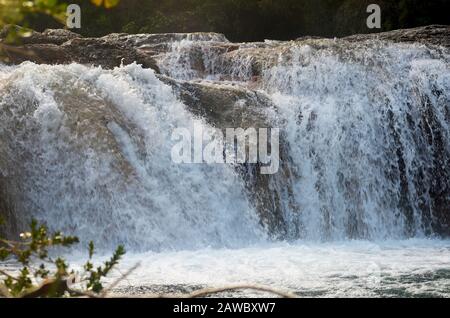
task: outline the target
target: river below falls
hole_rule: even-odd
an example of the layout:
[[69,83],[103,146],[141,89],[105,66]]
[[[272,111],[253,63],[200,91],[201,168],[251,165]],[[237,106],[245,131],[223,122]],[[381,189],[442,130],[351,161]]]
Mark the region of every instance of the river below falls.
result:
[[[118,270],[107,280],[113,282],[134,265],[140,262],[140,266],[114,289],[114,293],[120,296],[147,296],[155,293],[159,294],[184,293],[203,288],[248,284],[268,286],[277,290],[293,292],[301,297],[450,297],[450,240],[432,240],[412,239],[414,240],[373,242],[363,241],[354,241],[323,243],[297,242],[293,243],[274,243],[239,249],[205,249],[201,250],[153,253],[128,253],[121,263]],[[225,297],[267,297],[272,295],[250,291],[237,291],[218,294]],[[85,256],[76,254],[68,258],[76,263]]]

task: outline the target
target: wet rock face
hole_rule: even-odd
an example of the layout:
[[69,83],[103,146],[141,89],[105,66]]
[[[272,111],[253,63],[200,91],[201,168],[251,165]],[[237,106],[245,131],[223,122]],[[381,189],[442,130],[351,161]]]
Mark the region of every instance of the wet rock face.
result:
[[[11,210],[10,204],[8,204],[8,199],[4,189],[3,190],[4,185],[8,184],[5,180],[1,180],[4,178],[0,178],[0,219],[5,223],[13,225],[12,224],[10,215],[14,215],[14,214]],[[6,228],[2,225],[0,225],[0,236],[7,236],[11,234],[12,233],[8,233]]]
[[174,91],[189,109],[193,113],[208,120],[214,126],[221,129],[238,127],[245,128],[264,128],[270,125],[265,110],[271,112],[273,105],[271,99],[263,93],[247,89],[242,87],[211,82],[180,81],[164,76],[158,76],[163,82],[172,86]]
[[11,147],[16,146],[10,143],[11,138],[2,133],[0,140],[0,217],[4,223],[0,224],[0,236],[12,237],[17,236],[25,223],[22,212],[24,210],[23,183],[23,176],[21,170],[16,168],[20,165],[16,162],[27,158],[21,157],[11,156]]
[[[112,34],[99,38],[84,38],[73,32],[61,29],[43,31],[42,33],[34,32],[21,40],[22,44],[17,47],[9,46],[5,48],[11,63],[20,63],[27,60],[44,64],[64,64],[74,62],[112,68],[120,65],[122,61],[127,64],[135,61],[147,68],[152,68],[159,72],[157,61],[162,57],[159,55],[166,53],[172,49],[172,43],[179,41],[212,42],[216,43],[210,46],[210,54],[214,54],[221,63],[226,73],[227,67],[231,77],[233,72],[233,63],[237,58],[248,57],[249,61],[249,67],[253,76],[259,76],[263,64],[273,63],[289,42],[271,41],[263,43],[230,43],[223,34],[213,33],[204,33],[140,34],[136,35],[122,34]],[[401,42],[415,42],[446,47],[450,47],[450,27],[436,25],[412,29],[400,30],[376,34],[357,35],[343,38],[343,40],[351,42],[377,39],[386,41]],[[6,37],[12,26],[7,26],[0,33],[0,41]],[[298,41],[320,41],[318,37],[309,37],[295,40]],[[203,54],[201,47],[192,50],[193,57]],[[204,65],[198,62],[199,72]]]
[[[65,29],[48,29],[41,33],[33,31],[28,35],[20,39],[21,44],[51,44],[60,45],[72,39],[82,37],[78,34]],[[5,27],[0,33],[0,39],[5,38],[9,32],[19,32],[24,30],[17,26],[10,25]]]
[[[198,41],[213,41],[224,43],[229,42],[223,35],[215,33],[195,33],[189,34],[185,33],[173,34],[143,34],[139,35],[117,34],[112,34],[99,38],[84,38],[73,32],[61,29],[45,30],[41,33],[32,31],[29,35],[20,39],[21,44],[13,46],[5,44],[4,47],[10,63],[17,64],[26,61],[32,61],[39,64],[66,64],[74,62],[84,64],[98,66],[109,69],[125,64],[136,62],[146,68],[151,68],[159,72],[154,56],[167,52],[171,48],[170,43],[183,40]],[[6,36],[13,26],[6,26],[0,34],[0,43]]]
[[72,61],[82,64],[92,64],[95,66],[101,66],[104,68],[110,69],[121,65],[122,64],[126,65],[135,62],[143,65],[143,67],[157,69],[154,59],[145,52],[135,48],[131,48],[119,41],[114,41],[107,38],[97,39],[81,38],[77,38],[69,41],[60,46],[59,48],[68,55],[73,57]]
[[25,229],[26,222],[24,218],[22,218],[22,213],[24,206],[22,203],[24,198],[21,194],[21,179],[16,175],[4,176],[0,175],[0,217],[3,222],[0,228],[0,236],[7,237],[16,237],[21,231]]
[[397,42],[412,43],[420,43],[441,46],[448,48],[450,48],[450,26],[440,25],[430,25],[430,26],[408,29],[396,30],[388,32],[379,33],[363,35],[356,35],[343,38],[348,41],[356,41],[376,39],[380,40]]

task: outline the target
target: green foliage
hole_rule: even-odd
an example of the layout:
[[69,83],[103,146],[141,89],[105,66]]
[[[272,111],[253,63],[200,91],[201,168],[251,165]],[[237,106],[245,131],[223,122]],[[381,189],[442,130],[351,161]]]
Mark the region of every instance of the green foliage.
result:
[[[367,0],[148,0],[144,1],[138,0],[36,0],[32,1],[18,0],[0,1],[0,24],[11,23],[28,26],[39,31],[49,27],[58,27],[48,21],[48,17],[63,24],[66,3],[80,4],[82,11],[82,28],[78,31],[86,36],[100,36],[114,32],[143,33],[180,32],[190,32],[203,31],[224,33],[231,41],[247,41],[262,40],[266,38],[285,40],[307,35],[330,36],[340,36],[356,33],[364,33],[378,31],[368,29],[365,23],[368,15],[366,11],[367,5],[374,2]],[[449,21],[448,15],[450,4],[449,0],[401,0],[397,1],[387,0],[376,1],[382,7],[382,31],[435,23],[448,25]]]
[[12,27],[7,29],[7,33],[2,35],[5,39],[0,42],[0,61],[9,61],[3,49],[3,44],[19,44],[22,39],[31,35],[31,30],[27,28],[33,20],[40,20],[49,18],[57,22],[58,25],[65,23],[65,14],[67,6],[65,3],[61,3],[57,0],[4,0],[0,0],[0,32],[7,25],[20,25],[20,28]]
[[[0,3],[0,29],[9,24],[17,25],[34,28],[41,21],[49,23],[49,19],[51,19],[58,23],[60,27],[64,27],[66,20],[66,12],[68,4],[72,3],[77,1],[43,0],[2,0]],[[89,7],[103,7],[109,9],[118,5],[121,0],[90,0]],[[26,36],[26,34],[12,34],[15,36]]]
[[[89,260],[83,265],[83,272],[79,273],[71,270],[69,264],[61,257],[54,259],[50,256],[50,250],[59,247],[70,247],[80,242],[76,236],[66,236],[59,232],[50,234],[45,225],[40,225],[35,221],[31,221],[30,231],[20,234],[20,241],[15,242],[0,238],[0,261],[13,260],[20,264],[22,268],[17,274],[12,274],[0,269],[0,296],[23,297],[53,297],[74,296],[92,293],[97,294],[101,293],[104,289],[102,281],[118,263],[125,253],[124,246],[119,246],[110,258],[101,266],[95,267],[92,260],[94,253],[94,243],[90,242],[88,246]],[[72,290],[70,284],[75,280],[84,288],[80,290]]]
[[59,22],[64,23],[67,4],[59,2],[58,0],[36,0],[32,1],[26,0],[8,0],[4,1],[0,1],[0,27],[7,24],[26,25],[28,17],[40,14],[50,16]]
[[84,268],[85,272],[87,273],[86,277],[87,283],[87,290],[97,293],[102,292],[103,288],[101,281],[102,278],[107,276],[110,272],[118,263],[121,258],[125,253],[125,250],[123,246],[119,246],[114,253],[110,260],[105,262],[103,267],[101,266],[97,267],[97,269],[94,269],[94,266],[91,262],[94,251],[94,245],[92,241],[89,244],[89,260],[85,263]]
[[[5,53],[4,44],[20,44],[22,40],[32,34],[31,29],[60,28],[64,27],[66,22],[66,12],[68,3],[73,3],[74,1],[67,2],[58,0],[0,0],[0,32],[7,25],[16,25],[21,27],[12,27],[5,29],[6,34],[2,34],[0,40],[0,62],[9,62],[8,55]],[[113,8],[119,4],[120,0],[89,0],[84,8],[88,7],[95,8],[100,7],[100,10]],[[103,22],[102,28],[106,30],[110,29],[113,22],[102,13],[96,20]]]
[[114,7],[118,4],[120,0],[91,0],[91,2],[97,6],[104,6],[106,8],[110,8]]
[[[94,6],[88,6],[89,0],[73,1],[79,3],[83,9],[83,26],[80,32],[86,36],[99,36],[114,32],[143,33],[180,32],[191,32],[202,31],[224,33],[232,41],[249,41],[262,40],[267,38],[285,40],[307,35],[332,36],[340,36],[355,33],[364,33],[376,31],[367,28],[366,21],[368,15],[366,11],[367,5],[374,2],[367,0],[145,0],[123,0],[115,7],[105,12]],[[382,9],[382,31],[404,27],[410,27],[434,23],[448,24],[449,0],[402,0],[398,1],[380,0],[376,2]]]

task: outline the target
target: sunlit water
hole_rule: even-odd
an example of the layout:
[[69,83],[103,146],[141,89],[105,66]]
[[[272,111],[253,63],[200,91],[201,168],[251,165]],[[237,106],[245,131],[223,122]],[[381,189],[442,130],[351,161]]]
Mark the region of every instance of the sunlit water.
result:
[[[243,249],[208,249],[161,253],[129,254],[120,266],[120,272],[115,272],[108,282],[114,281],[135,264],[140,263],[139,267],[116,287],[114,292],[120,295],[126,294],[139,295],[184,293],[207,287],[221,287],[247,284],[269,286],[278,290],[292,292],[302,297],[450,297],[450,241],[446,240],[415,240],[375,242],[359,241],[324,243],[308,243],[304,242],[267,244]],[[252,297],[273,295],[248,290],[218,294],[221,296],[243,296]],[[84,255],[77,255],[72,257],[76,263]]]
[[[284,49],[276,64],[266,66],[256,87],[270,99],[277,117],[270,123],[281,126],[292,174],[276,176],[270,190],[284,198],[281,219],[287,226],[278,236],[293,243],[275,242],[258,218],[258,211],[239,174],[232,166],[176,165],[170,159],[172,129],[178,127],[190,127],[197,118],[153,72],[134,64],[109,70],[78,65],[54,66],[25,63],[16,67],[0,67],[0,131],[4,144],[0,144],[0,160],[11,163],[0,169],[1,176],[20,183],[22,209],[55,229],[80,236],[83,246],[92,239],[98,242],[102,254],[123,243],[129,251],[120,267],[121,274],[138,262],[142,265],[114,290],[120,294],[140,294],[190,291],[197,288],[244,284],[266,285],[303,296],[330,297],[400,296],[405,297],[450,297],[450,241],[433,239],[440,225],[436,207],[448,203],[450,136],[450,65],[448,52],[419,45],[386,45],[378,42],[352,46],[329,41],[318,46],[294,43]],[[228,70],[214,57],[207,41],[183,41],[173,45],[173,50],[159,62],[162,72],[177,79],[215,80],[226,74],[235,84],[245,86],[251,75],[251,56],[236,58]],[[202,75],[190,68],[189,55],[193,46],[200,46],[205,66]],[[67,257],[78,266],[85,255],[77,251]],[[254,291],[233,292],[227,296],[255,296]],[[116,271],[109,283],[121,275]],[[205,127],[211,126],[201,119]]]

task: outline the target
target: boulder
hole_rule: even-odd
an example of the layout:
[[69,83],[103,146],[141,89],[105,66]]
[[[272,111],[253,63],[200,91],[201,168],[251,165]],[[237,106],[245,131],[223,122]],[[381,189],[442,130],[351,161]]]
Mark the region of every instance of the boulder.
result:
[[220,82],[208,81],[182,81],[159,75],[160,80],[173,87],[174,91],[189,109],[193,113],[198,116],[205,118],[208,122],[218,128],[232,128],[236,127],[249,128],[247,127],[261,128],[268,127],[269,123],[267,119],[267,114],[273,111],[273,105],[269,97],[262,92],[254,91],[239,85],[224,84]]
[[[228,128],[271,128],[277,120],[274,106],[270,98],[262,92],[252,90],[240,85],[234,85],[211,81],[182,81],[159,75],[160,80],[173,87],[175,93],[189,109],[192,113],[205,119],[214,127],[224,130]],[[290,225],[283,216],[283,204],[289,204],[294,211],[301,211],[292,198],[291,169],[289,165],[288,149],[282,146],[287,144],[280,140],[280,172],[274,175],[265,175],[260,173],[260,164],[248,164],[238,165],[236,169],[244,180],[248,193],[258,212],[261,223],[273,237],[281,239],[285,236]],[[273,191],[273,189],[284,189],[281,191]]]

